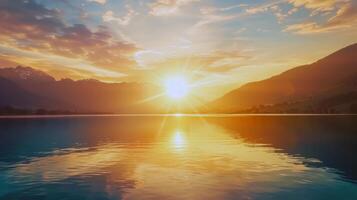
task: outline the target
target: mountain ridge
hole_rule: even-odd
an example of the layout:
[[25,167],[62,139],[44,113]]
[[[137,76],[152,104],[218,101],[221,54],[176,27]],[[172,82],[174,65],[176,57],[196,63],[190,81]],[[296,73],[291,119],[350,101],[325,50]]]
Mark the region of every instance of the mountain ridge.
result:
[[265,105],[271,105],[279,103],[301,100],[305,100],[309,98],[314,98],[333,88],[334,86],[354,77],[357,73],[357,60],[355,57],[357,54],[357,43],[356,43],[339,50],[311,64],[299,66],[264,80],[248,83],[238,88],[227,93],[210,104],[209,107],[213,107],[211,110],[226,112],[244,110],[248,109],[254,106]]
[[[273,112],[280,113],[284,112],[319,113],[331,112],[342,108],[345,110],[349,107],[357,106],[357,42],[339,50],[311,64],[299,66],[264,80],[248,83],[236,89],[231,91],[207,105],[208,109],[201,108],[199,112],[220,113],[230,113],[255,112],[269,113]],[[152,102],[139,103],[146,99],[161,93],[163,88],[150,84],[144,83],[107,83],[92,79],[77,80],[67,79],[56,80],[45,72],[29,67],[18,66],[14,68],[0,68],[0,107],[11,106],[18,108],[35,109],[63,110],[79,113],[161,113],[165,112],[161,106],[159,100]],[[188,112],[190,110],[181,110]]]
[[[132,112],[140,110],[147,112],[152,108],[145,105],[134,105],[134,103],[152,95],[159,90],[155,85],[140,83],[107,83],[91,79],[78,80],[66,79],[56,80],[51,76],[44,72],[28,67],[19,66],[14,68],[0,68],[0,77],[2,81],[0,83],[1,92],[3,97],[0,101],[0,107],[11,106],[18,108],[35,109],[66,110],[81,113],[107,113]],[[1,85],[4,85],[2,89]]]

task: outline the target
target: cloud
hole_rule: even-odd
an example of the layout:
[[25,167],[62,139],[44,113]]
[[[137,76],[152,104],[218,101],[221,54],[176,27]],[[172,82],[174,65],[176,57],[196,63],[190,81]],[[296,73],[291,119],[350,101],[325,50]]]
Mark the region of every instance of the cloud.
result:
[[212,7],[204,7],[200,9],[200,14],[201,14],[199,19],[187,32],[191,34],[198,33],[201,28],[208,25],[215,23],[224,22],[232,20],[237,18],[243,16],[242,14],[224,14],[221,9]]
[[238,5],[228,6],[230,7],[219,8],[220,11],[227,11],[238,8],[246,7],[249,5],[247,4],[236,4]]
[[233,15],[224,15],[210,14],[206,14],[205,16],[204,14],[200,21],[195,24],[193,28],[195,29],[196,28],[206,25],[214,23],[228,21],[234,19],[239,16]]
[[216,12],[223,12],[228,11],[239,8],[247,7],[249,5],[245,4],[238,4],[234,5],[226,7],[215,7],[209,6],[201,8],[200,10],[202,14],[210,14]]
[[300,7],[303,6],[307,8],[308,9],[314,10],[314,12],[321,12],[334,10],[336,4],[342,1],[340,0],[290,0],[288,1],[296,7]]
[[264,12],[271,10],[269,9],[279,4],[284,2],[284,0],[278,0],[276,1],[271,2],[264,4],[260,5],[247,8],[246,11],[247,14],[256,14]]
[[351,24],[356,22],[357,20],[357,3],[356,1],[352,1],[346,4],[345,4],[339,9],[334,17],[330,18],[328,22],[330,26],[342,25],[345,24],[349,23]]
[[222,72],[229,71],[233,69],[238,67],[243,63],[241,62],[249,59],[252,57],[243,54],[239,51],[215,51],[203,57],[207,62],[207,69],[212,72]]
[[143,68],[149,68],[156,64],[156,63],[163,62],[166,58],[165,54],[159,51],[151,50],[142,50],[136,52],[134,57],[139,66]]
[[156,69],[163,69],[168,67],[166,66],[170,66],[170,68],[180,68],[184,67],[188,70],[194,71],[193,67],[194,68],[198,68],[203,71],[212,72],[225,72],[238,67],[243,63],[251,58],[251,56],[247,55],[241,51],[236,50],[226,51],[221,50],[217,50],[205,53],[196,53],[193,55],[180,55],[174,54],[168,55],[163,52],[148,50],[137,52],[136,57],[139,61],[147,69],[152,69],[153,66]]
[[[275,15],[279,23],[282,23],[286,18],[295,13],[299,10],[299,8],[303,7],[311,11],[310,16],[314,16],[320,14],[326,14],[335,10],[340,6],[346,4],[352,0],[276,0],[267,3],[249,7],[245,10],[247,14],[253,15],[266,12],[270,12]],[[286,11],[281,7],[286,4],[291,4],[292,6],[291,10]],[[310,24],[306,26],[311,26]]]
[[105,4],[106,2],[106,0],[87,0],[90,2],[95,2],[101,4]]
[[357,24],[357,2],[355,1],[351,1],[341,5],[338,9],[335,15],[331,17],[325,22],[320,24],[316,22],[306,22],[289,25],[284,31],[299,34],[306,34],[323,33],[337,31],[346,30],[355,27]]
[[149,14],[156,16],[165,16],[174,14],[178,12],[181,7],[189,4],[193,2],[201,1],[199,0],[157,0],[153,3],[149,4],[150,10]]
[[17,63],[17,65],[22,64],[29,64],[39,66],[44,66],[55,65],[60,66],[71,69],[75,69],[83,71],[91,72],[98,76],[107,77],[119,77],[124,76],[124,74],[116,71],[103,68],[96,66],[85,60],[78,58],[71,58],[58,55],[49,54],[45,54],[40,52],[34,51],[29,51],[21,49],[15,48],[9,48],[4,45],[0,45],[0,58],[4,59],[3,62],[6,61],[10,62]]
[[125,16],[121,17],[119,17],[115,16],[115,14],[112,10],[106,11],[102,17],[103,21],[106,22],[112,22],[112,21],[116,22],[120,25],[124,25],[122,26],[128,25],[134,16],[138,14],[129,6],[126,6],[127,10],[127,14]]
[[77,24],[69,25],[64,22],[60,12],[56,9],[48,9],[32,0],[4,0],[0,2],[0,25],[3,29],[0,33],[0,37],[2,44],[10,48],[22,49],[23,51],[36,52],[69,58],[70,59],[83,60],[87,62],[91,65],[98,66],[112,70],[119,70],[122,68],[129,67],[136,64],[132,57],[133,53],[138,49],[135,45],[116,38],[112,35],[106,27],[100,26],[95,30],[91,30],[85,24]]
[[284,11],[284,10],[281,5],[282,4],[286,3],[288,0],[276,0],[278,1],[273,1],[268,3],[250,7],[248,7],[245,11],[247,15],[253,15],[267,12],[271,12],[277,18],[278,22],[278,23],[282,23],[286,18],[298,11],[298,8],[294,7],[287,11]]

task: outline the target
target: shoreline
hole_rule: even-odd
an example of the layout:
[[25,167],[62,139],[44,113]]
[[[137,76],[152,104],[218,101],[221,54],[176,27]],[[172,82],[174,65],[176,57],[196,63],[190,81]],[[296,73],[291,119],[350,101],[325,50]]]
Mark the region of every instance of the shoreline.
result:
[[172,114],[159,114],[151,113],[153,114],[135,113],[131,114],[127,113],[128,114],[65,114],[43,115],[0,115],[0,119],[10,119],[33,118],[69,118],[92,117],[234,117],[265,116],[357,116],[357,114],[351,113],[338,113],[334,114],[322,113],[248,113],[226,114],[222,113],[202,114],[186,114],[182,113]]

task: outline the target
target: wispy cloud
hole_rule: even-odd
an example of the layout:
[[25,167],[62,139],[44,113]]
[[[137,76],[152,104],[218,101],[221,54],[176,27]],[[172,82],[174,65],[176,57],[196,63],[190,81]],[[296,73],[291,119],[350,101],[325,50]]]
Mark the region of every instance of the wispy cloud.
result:
[[95,2],[100,4],[104,4],[108,1],[104,0],[87,0],[90,2]]
[[318,23],[313,21],[294,24],[288,26],[285,30],[287,32],[292,32],[298,34],[309,34],[324,33],[328,32],[345,30],[356,26],[357,24],[357,2],[355,1],[350,1],[352,2],[347,2],[341,5],[338,9],[335,15],[326,20],[326,22],[322,23]]
[[282,3],[286,2],[286,0],[276,0],[278,1],[274,1],[263,4],[258,5],[249,7],[246,9],[246,13],[251,14],[256,14],[264,12],[269,11],[270,8],[279,4]]
[[119,24],[120,25],[124,25],[122,26],[128,25],[134,16],[138,14],[130,7],[131,6],[126,5],[127,13],[123,17],[119,17],[115,15],[114,11],[110,10],[106,11],[103,15],[102,18],[104,22],[115,22]]
[[[0,52],[3,52],[1,56],[9,61],[16,63],[21,61],[26,63],[17,63],[20,64],[33,64],[48,65],[49,63],[53,66],[60,66],[63,68],[75,69],[80,70],[84,72],[88,72],[95,76],[102,77],[106,77],[117,78],[122,77],[127,75],[113,70],[105,69],[96,66],[85,60],[78,58],[70,58],[63,56],[52,54],[44,54],[40,52],[32,51],[21,49],[5,46],[7,45],[0,45]],[[15,55],[17,56],[10,56]]]
[[343,0],[290,0],[288,1],[296,7],[300,7],[302,6],[307,8],[313,10],[313,14],[315,14],[319,12],[324,12],[334,10],[335,7],[337,3],[343,2],[347,2]]
[[160,16],[171,15],[177,13],[181,7],[189,4],[193,2],[201,1],[199,0],[157,0],[153,3],[149,4],[150,10],[150,14],[156,16]]

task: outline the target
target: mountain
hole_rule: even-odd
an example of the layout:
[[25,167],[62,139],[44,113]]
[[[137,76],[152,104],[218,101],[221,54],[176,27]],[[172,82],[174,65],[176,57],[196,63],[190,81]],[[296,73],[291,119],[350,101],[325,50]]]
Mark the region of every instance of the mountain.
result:
[[0,105],[8,105],[29,107],[33,107],[37,106],[37,105],[40,100],[40,99],[23,89],[13,82],[4,78],[0,77]]
[[[353,44],[311,64],[297,67],[265,80],[249,83],[227,94],[206,106],[205,112],[226,113],[238,113],[242,112],[255,113],[315,113],[338,112],[357,112],[357,58],[357,44]],[[160,87],[144,83],[106,83],[91,79],[77,81],[69,79],[56,80],[47,73],[28,67],[19,66],[14,68],[0,68],[0,107],[10,107],[29,109],[40,109],[66,111],[78,113],[156,113],[165,112],[162,101],[158,99],[146,102],[144,100],[162,93]]]
[[44,82],[42,83],[49,82],[54,82],[55,80],[54,78],[42,71],[34,69],[29,67],[18,66],[14,68],[4,68],[0,69],[0,76],[3,78],[14,81],[15,82],[29,81],[36,82]]
[[159,89],[153,85],[141,83],[106,83],[91,79],[87,80],[80,80],[76,81],[69,79],[64,79],[57,81],[52,77],[44,72],[28,67],[23,67],[19,66],[14,68],[4,68],[0,69],[0,107],[9,106],[20,108],[33,109],[63,110],[81,113],[121,113],[144,112],[150,112],[156,109],[160,109],[155,105],[150,105],[150,103],[140,103],[142,100],[159,93]]
[[[269,112],[280,112],[279,109],[283,104],[288,109],[294,108],[286,105],[297,105],[305,107],[308,105],[319,106],[324,101],[346,95],[351,97],[346,103],[356,102],[357,99],[352,98],[357,90],[357,86],[356,82],[357,78],[357,44],[353,44],[342,49],[314,63],[297,67],[265,80],[249,83],[239,88],[232,91],[208,105],[214,112],[240,112],[246,110],[251,110],[253,108],[264,108],[260,111],[269,111],[265,108],[271,108]],[[343,104],[343,98],[341,99],[339,104]]]

